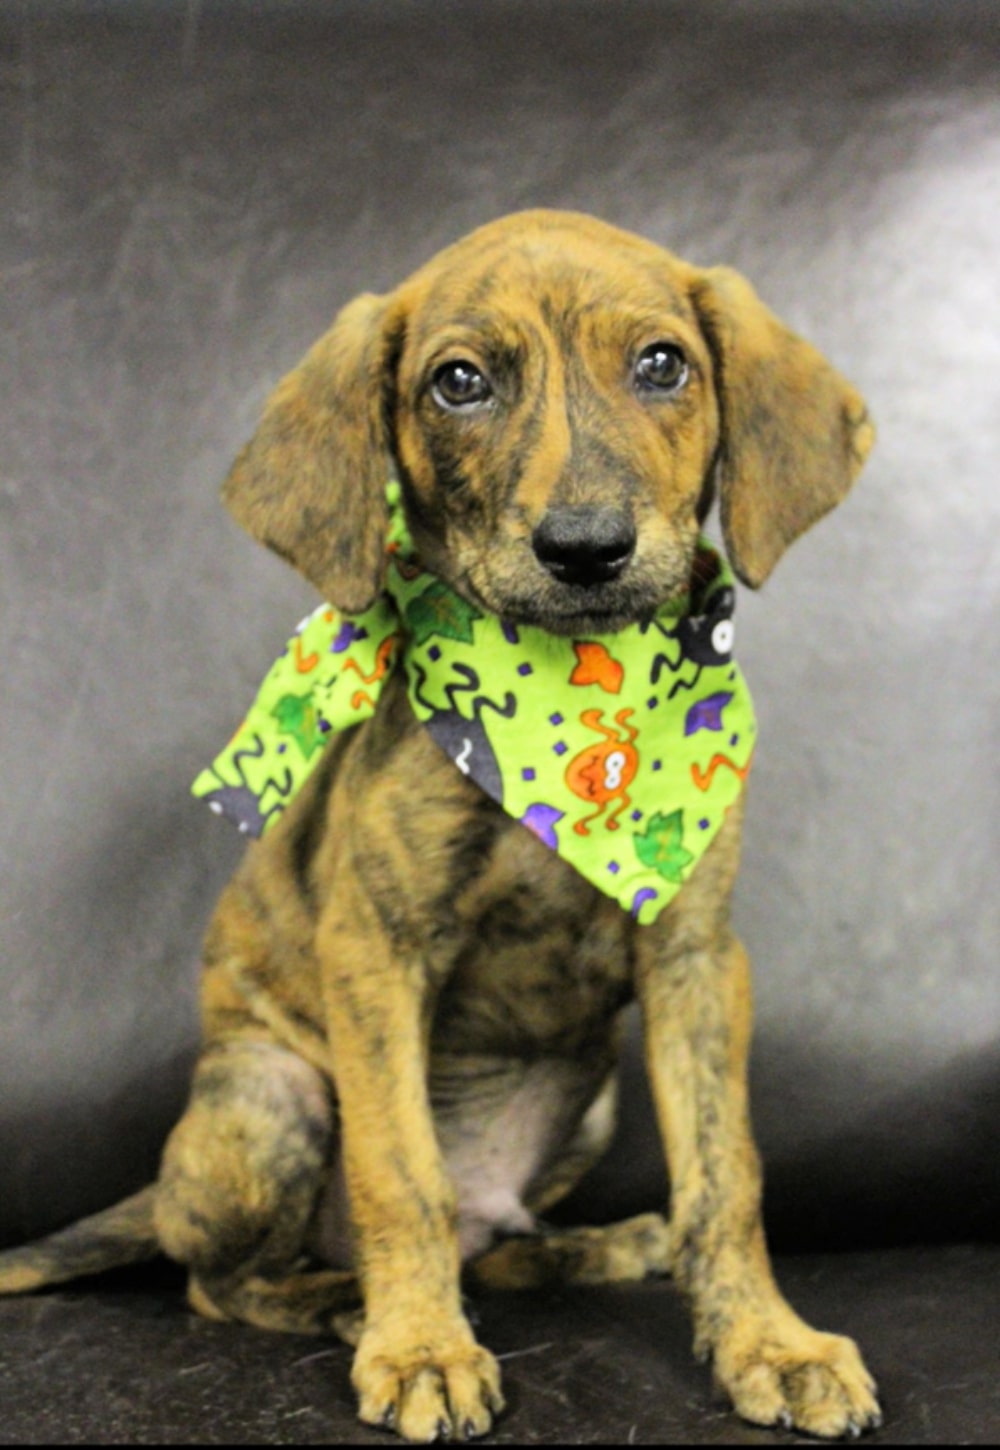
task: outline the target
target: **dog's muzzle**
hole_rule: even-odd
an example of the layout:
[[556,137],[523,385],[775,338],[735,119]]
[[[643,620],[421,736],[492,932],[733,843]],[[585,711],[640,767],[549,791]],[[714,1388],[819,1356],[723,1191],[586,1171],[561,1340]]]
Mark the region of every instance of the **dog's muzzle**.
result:
[[540,563],[558,582],[585,587],[595,587],[618,578],[632,558],[637,540],[635,528],[630,518],[620,510],[607,507],[565,506],[550,508],[532,533],[532,547]]

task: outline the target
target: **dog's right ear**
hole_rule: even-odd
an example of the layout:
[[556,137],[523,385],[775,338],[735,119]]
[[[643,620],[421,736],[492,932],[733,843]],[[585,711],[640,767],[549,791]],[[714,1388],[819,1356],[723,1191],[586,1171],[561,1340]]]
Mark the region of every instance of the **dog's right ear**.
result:
[[267,401],[258,430],[239,455],[223,487],[223,500],[237,520],[251,535],[283,557],[316,586],[325,599],[349,613],[367,608],[378,594],[383,577],[388,516],[384,489],[393,469],[383,413],[390,344],[386,335],[387,299],[366,294],[349,303],[296,369],[284,378]]

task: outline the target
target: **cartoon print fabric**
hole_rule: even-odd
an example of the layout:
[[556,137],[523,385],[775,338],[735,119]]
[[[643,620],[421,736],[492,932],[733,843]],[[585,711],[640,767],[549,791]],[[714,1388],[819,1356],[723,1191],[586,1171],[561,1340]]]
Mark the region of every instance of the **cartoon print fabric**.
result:
[[348,617],[324,603],[299,628],[268,675],[237,734],[192,790],[250,835],[259,836],[274,822],[312,771],[329,736],[372,715],[389,670],[402,665],[413,710],[455,765],[513,816],[643,924],[653,921],[689,877],[737,797],[750,768],[756,730],[750,692],[732,659],[734,588],[722,558],[706,543],[699,544],[692,595],[670,601],[652,621],[609,635],[572,639],[484,615],[414,561],[396,486],[390,484],[391,521],[386,591],[369,611]]

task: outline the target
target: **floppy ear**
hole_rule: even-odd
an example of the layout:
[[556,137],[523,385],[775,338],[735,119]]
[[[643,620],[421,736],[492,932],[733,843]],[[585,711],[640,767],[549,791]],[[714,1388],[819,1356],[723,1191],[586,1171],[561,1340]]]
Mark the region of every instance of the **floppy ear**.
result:
[[279,384],[267,402],[257,431],[238,457],[224,485],[222,498],[237,520],[257,539],[294,565],[330,602],[351,613],[367,608],[379,591],[384,567],[387,512],[384,489],[393,467],[382,412],[389,347],[383,326],[387,300],[366,293],[347,305],[299,366]]
[[733,567],[744,582],[755,588],[765,581],[786,547],[845,497],[875,439],[863,398],[813,347],[788,329],[764,306],[748,282],[734,270],[719,267],[698,273],[691,296],[713,357],[722,423],[718,468],[722,528]]

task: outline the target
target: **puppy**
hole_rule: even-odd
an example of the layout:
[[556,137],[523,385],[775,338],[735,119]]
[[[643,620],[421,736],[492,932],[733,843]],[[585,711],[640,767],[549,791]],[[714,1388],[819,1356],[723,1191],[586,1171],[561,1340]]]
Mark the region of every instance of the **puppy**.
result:
[[[44,1242],[0,1257],[0,1291],[17,1292],[161,1249],[190,1270],[190,1302],[204,1314],[293,1331],[338,1328],[358,1344],[352,1372],[362,1420],[414,1440],[485,1435],[503,1405],[497,1361],[475,1341],[459,1294],[463,1260],[485,1285],[527,1285],[555,1277],[582,1283],[669,1271],[690,1302],[696,1346],[744,1419],[830,1437],[857,1433],[880,1422],[874,1386],[852,1341],[811,1330],[783,1300],[771,1275],[761,1222],[761,1178],[749,1123],[746,1074],[751,1012],[748,961],[728,922],[741,831],[742,768],[725,771],[734,791],[708,846],[688,874],[658,856],[653,865],[678,888],[653,920],[636,918],[455,766],[412,707],[403,670],[389,669],[371,717],[331,739],[299,793],[245,857],[207,932],[203,986],[204,1043],[187,1110],[167,1142],[158,1182],[132,1200]],[[693,267],[655,245],[580,214],[534,211],[499,219],[444,250],[389,295],[358,297],[274,393],[225,486],[225,502],[251,534],[297,567],[339,611],[369,609],[386,582],[387,479],[395,477],[413,559],[469,611],[501,621],[508,641],[529,633],[572,643],[598,708],[583,713],[596,749],[565,778],[594,807],[574,828],[603,844],[629,816],[620,798],[640,759],[638,711],[617,705],[614,673],[593,678],[628,630],[649,634],[666,601],[690,598],[704,560],[698,532],[718,491],[727,557],[746,585],[761,585],[788,544],[844,497],[874,438],[862,399],[813,348],[784,328],[735,271]],[[611,1228],[540,1232],[536,1216],[566,1193],[602,1152],[612,1131],[618,1018],[633,996],[641,1005],[646,1060],[672,1183],[669,1222],[653,1213]],[[698,621],[683,617],[664,637],[699,662]],[[724,664],[729,635],[712,626]],[[364,1310],[343,1317],[358,1292]],[[705,708],[726,709],[723,690]]]

